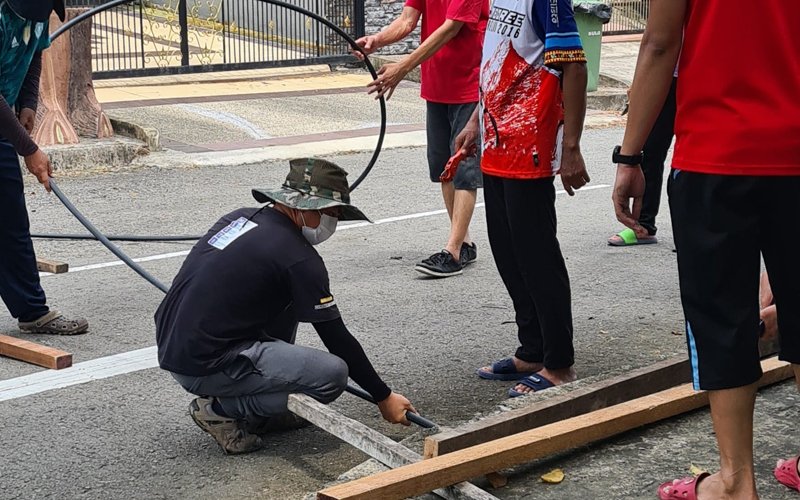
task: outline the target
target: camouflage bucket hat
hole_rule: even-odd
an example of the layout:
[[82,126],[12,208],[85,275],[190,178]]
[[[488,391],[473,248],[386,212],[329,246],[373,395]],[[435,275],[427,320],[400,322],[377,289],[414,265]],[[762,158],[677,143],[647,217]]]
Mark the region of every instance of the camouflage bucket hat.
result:
[[300,210],[319,210],[338,207],[342,210],[338,220],[370,220],[360,210],[350,204],[350,190],[346,171],[340,167],[326,160],[314,158],[305,158],[290,160],[290,171],[282,187],[277,190],[253,189],[252,193],[255,199],[261,203],[273,202]]

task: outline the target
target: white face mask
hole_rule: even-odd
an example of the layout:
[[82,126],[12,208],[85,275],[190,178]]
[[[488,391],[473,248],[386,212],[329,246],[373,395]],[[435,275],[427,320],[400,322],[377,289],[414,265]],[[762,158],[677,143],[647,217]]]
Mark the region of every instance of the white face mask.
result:
[[301,217],[303,220],[302,234],[311,245],[318,245],[331,237],[334,233],[337,227],[338,219],[322,213],[320,215],[320,224],[316,228],[312,228],[305,225],[305,221],[301,210]]

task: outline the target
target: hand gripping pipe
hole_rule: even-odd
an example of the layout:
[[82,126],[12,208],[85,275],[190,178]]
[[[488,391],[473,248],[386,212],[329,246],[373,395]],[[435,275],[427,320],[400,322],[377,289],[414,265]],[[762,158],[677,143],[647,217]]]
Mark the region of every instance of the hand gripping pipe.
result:
[[[50,178],[50,186],[53,192],[76,219],[90,232],[91,236],[85,235],[44,235],[39,237],[70,239],[95,239],[99,241],[130,268],[161,291],[167,293],[169,288],[140,266],[115,245],[101,232],[76,208],[62,191],[55,180]],[[353,49],[364,54],[364,62],[372,77],[377,79],[377,73],[365,53],[348,34],[326,19],[305,9],[277,0],[258,0],[263,2],[281,6],[308,16],[329,27],[347,41]],[[101,12],[135,0],[113,0],[107,3],[83,13],[77,16],[57,29],[51,36],[52,41],[77,24]],[[374,153],[366,168],[351,186],[352,191],[363,181],[373,168],[380,153],[385,134],[386,124],[386,112],[385,101],[382,96],[379,101],[381,113],[381,126],[377,145]],[[169,236],[165,237],[149,236],[134,236],[120,235],[112,238],[124,241],[171,241],[198,240],[200,236]],[[432,422],[417,414],[408,411],[406,416],[409,421],[426,428],[430,428],[436,426]],[[348,384],[346,391],[374,404],[374,399],[365,391]]]

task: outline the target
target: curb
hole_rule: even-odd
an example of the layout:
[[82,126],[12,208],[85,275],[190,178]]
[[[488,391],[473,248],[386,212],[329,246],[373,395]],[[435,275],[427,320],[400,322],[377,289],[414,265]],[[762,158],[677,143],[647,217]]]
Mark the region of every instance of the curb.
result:
[[159,151],[163,150],[160,144],[160,134],[158,130],[154,128],[141,126],[137,124],[109,116],[114,132],[119,135],[135,139],[141,141],[148,147],[151,152]]
[[42,147],[49,157],[54,171],[67,172],[89,172],[134,166],[136,160],[148,155],[152,152],[161,151],[160,138],[158,130],[115,118],[109,117],[115,133],[115,137],[100,139],[81,138],[79,144],[57,145]]
[[79,144],[47,146],[43,148],[49,157],[54,171],[67,172],[85,172],[112,169],[131,165],[136,158],[149,154],[149,150],[142,142],[123,137],[117,137],[106,139],[83,139]]
[[621,112],[624,108],[625,104],[627,101],[627,96],[625,91],[620,91],[616,89],[601,88],[596,91],[592,92],[587,95],[587,107],[592,109],[615,112]]

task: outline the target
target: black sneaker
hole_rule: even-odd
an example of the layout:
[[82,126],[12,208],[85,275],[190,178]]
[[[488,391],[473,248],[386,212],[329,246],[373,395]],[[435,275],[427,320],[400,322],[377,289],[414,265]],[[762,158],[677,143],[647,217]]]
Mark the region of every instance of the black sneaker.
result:
[[427,275],[442,278],[462,274],[462,265],[454,259],[448,251],[444,250],[432,255],[428,258],[422,261],[415,266],[415,270]]
[[460,251],[460,261],[463,267],[473,263],[477,260],[477,247],[474,242],[471,244],[462,243]]

